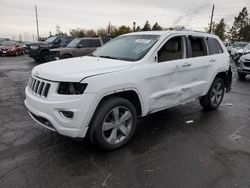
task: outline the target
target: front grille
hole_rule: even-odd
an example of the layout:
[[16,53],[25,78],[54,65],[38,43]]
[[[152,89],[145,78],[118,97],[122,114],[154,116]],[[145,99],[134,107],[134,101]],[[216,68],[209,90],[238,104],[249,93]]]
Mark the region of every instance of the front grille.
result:
[[50,87],[51,84],[42,80],[35,78],[34,79],[31,75],[28,85],[28,88],[30,92],[38,96],[44,97],[46,98],[48,94]]
[[250,62],[244,62],[244,66],[249,67],[250,67]]

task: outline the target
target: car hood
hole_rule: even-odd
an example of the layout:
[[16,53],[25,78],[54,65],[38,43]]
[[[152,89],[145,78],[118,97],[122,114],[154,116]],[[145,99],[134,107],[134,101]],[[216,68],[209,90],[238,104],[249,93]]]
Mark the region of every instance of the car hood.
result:
[[49,80],[53,81],[70,82],[79,82],[84,78],[98,75],[110,73],[120,71],[127,69],[128,69],[134,65],[134,63],[132,62],[102,58],[93,57],[89,56],[85,56],[83,57],[73,58],[55,61],[36,66],[32,71],[32,74],[38,77]]

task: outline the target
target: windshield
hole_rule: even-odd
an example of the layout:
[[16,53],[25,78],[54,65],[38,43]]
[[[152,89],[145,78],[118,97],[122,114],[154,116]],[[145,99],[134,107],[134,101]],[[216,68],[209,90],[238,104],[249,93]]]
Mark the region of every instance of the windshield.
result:
[[5,41],[0,44],[3,46],[16,46],[16,43],[14,42],[9,41]]
[[147,53],[153,46],[157,41],[159,37],[159,35],[124,35],[126,36],[121,36],[114,39],[109,42],[99,49],[92,53],[92,56],[107,58],[131,61],[137,61],[143,58]]
[[53,36],[55,37],[51,37],[47,38],[45,42],[46,42],[50,43],[54,41],[57,37]]
[[77,38],[73,40],[67,45],[67,47],[72,48],[78,47],[77,46],[82,39],[78,38]]
[[232,46],[235,48],[243,48],[248,44],[246,43],[236,43]]

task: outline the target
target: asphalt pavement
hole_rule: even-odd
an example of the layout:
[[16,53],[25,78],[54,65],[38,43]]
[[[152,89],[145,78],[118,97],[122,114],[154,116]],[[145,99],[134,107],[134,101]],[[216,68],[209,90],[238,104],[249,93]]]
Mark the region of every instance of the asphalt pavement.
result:
[[[250,76],[244,81],[240,81],[235,73],[234,75],[232,92],[226,94],[222,104],[218,110],[211,112],[204,112],[197,101],[193,102],[150,115],[139,120],[138,127],[133,140],[126,146],[118,150],[110,152],[102,152],[87,142],[75,140],[57,134],[39,126],[29,117],[23,102],[25,97],[24,91],[32,68],[38,64],[25,55],[18,57],[0,57],[0,187],[14,187],[21,188],[34,187],[59,188],[68,187],[111,187],[115,188],[122,187],[154,187],[158,188],[165,187],[173,188],[177,187],[194,188],[227,188],[236,187],[245,188],[250,187]],[[192,120],[190,124],[186,122]]]

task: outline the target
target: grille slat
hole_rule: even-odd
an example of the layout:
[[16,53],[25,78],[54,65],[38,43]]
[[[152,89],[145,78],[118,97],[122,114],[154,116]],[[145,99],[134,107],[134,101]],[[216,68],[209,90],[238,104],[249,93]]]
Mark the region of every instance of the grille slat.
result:
[[28,88],[30,92],[38,96],[46,98],[49,92],[50,86],[51,84],[42,80],[41,80],[31,77],[29,82],[28,84]]

